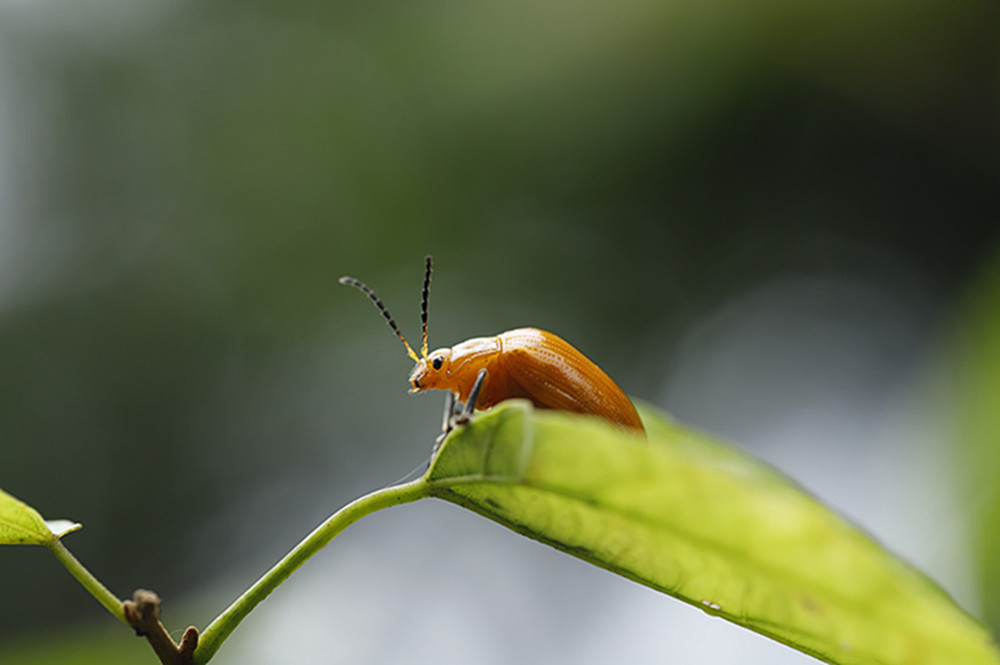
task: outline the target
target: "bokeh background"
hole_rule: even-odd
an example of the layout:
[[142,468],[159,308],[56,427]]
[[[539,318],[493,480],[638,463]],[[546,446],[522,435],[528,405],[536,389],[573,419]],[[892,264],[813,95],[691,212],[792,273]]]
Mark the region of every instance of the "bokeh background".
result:
[[[993,0],[936,0],[822,3],[664,2],[319,2],[139,0],[0,0],[0,485],[44,513],[85,523],[66,543],[118,595],[146,586],[164,596],[167,627],[203,626],[312,527],[343,503],[401,477],[426,459],[439,424],[442,396],[407,396],[408,359],[371,305],[335,280],[349,272],[377,289],[411,339],[417,337],[422,256],[436,256],[430,323],[432,348],[526,324],[555,330],[597,361],[628,391],[775,464],[936,579],[968,610],[1000,629],[1000,438],[1000,5]],[[809,663],[809,658],[439,502],[427,501],[377,514],[352,527],[255,611],[217,655],[217,663]],[[0,663],[154,663],[151,651],[105,613],[42,548],[0,548]]]

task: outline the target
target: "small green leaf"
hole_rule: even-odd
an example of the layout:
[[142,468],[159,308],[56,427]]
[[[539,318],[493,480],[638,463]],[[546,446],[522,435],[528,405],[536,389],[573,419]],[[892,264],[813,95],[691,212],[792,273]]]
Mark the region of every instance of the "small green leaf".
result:
[[0,544],[29,544],[45,545],[56,537],[46,525],[45,521],[36,510],[0,489]]
[[648,409],[640,409],[648,431],[648,442],[622,433],[593,418],[532,409],[526,402],[507,402],[450,435],[425,476],[435,496],[469,508],[512,529],[829,662],[844,665],[999,664],[1000,657],[987,631],[958,606],[935,584],[770,467],[703,434],[680,427]]
[[79,529],[82,525],[66,520],[45,521],[35,509],[0,489],[0,544],[49,545],[54,541],[66,534]]

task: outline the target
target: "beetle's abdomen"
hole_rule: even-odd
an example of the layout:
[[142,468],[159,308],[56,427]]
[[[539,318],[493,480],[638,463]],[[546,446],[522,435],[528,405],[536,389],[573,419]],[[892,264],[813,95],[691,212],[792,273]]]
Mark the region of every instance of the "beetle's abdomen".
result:
[[644,432],[644,428],[632,402],[606,373],[574,347],[555,334],[532,328],[521,328],[501,333],[498,337],[501,343],[501,352],[497,358],[498,370],[490,373],[490,379],[504,376],[489,391],[480,402],[485,407],[512,397],[526,397],[539,407],[597,415],[627,429]]

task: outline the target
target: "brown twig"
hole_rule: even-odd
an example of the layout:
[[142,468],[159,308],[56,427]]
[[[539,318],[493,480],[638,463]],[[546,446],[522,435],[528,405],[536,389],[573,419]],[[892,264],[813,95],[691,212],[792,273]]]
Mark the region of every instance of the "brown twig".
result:
[[193,625],[186,630],[179,645],[175,643],[160,621],[160,610],[161,600],[154,592],[143,589],[135,590],[132,600],[124,601],[123,605],[126,619],[135,630],[138,636],[145,636],[163,665],[193,665],[192,656],[198,641],[198,631]]

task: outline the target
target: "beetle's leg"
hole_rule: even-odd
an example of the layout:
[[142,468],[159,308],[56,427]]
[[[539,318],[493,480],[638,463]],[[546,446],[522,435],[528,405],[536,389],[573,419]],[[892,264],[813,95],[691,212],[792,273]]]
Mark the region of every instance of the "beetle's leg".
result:
[[454,393],[449,390],[446,393],[446,397],[443,415],[442,428],[442,433],[446,433],[450,431],[451,427],[451,422],[455,409],[455,400]]
[[453,391],[446,391],[446,397],[443,415],[441,434],[435,440],[434,452],[436,452],[447,435],[453,428],[453,421],[457,407],[462,405],[456,401]]
[[467,424],[470,420],[478,400],[478,397],[488,371],[484,368],[479,371],[469,397],[468,402],[464,405],[456,400],[453,393],[448,391],[446,399],[443,420],[442,432],[436,439],[434,451],[438,449],[449,432],[457,426]]
[[466,405],[464,415],[466,417],[470,417],[477,405],[478,401],[478,397],[487,375],[487,370],[484,368],[479,370],[476,380],[470,393],[470,396]]
[[449,390],[444,399],[444,415],[441,419],[441,433],[434,441],[434,450],[437,450],[441,443],[451,430],[451,420],[455,413],[455,394]]
[[481,389],[488,371],[484,368],[479,370],[476,380],[471,391],[467,402],[461,412],[455,415],[452,425],[460,425],[468,423],[475,409]]

